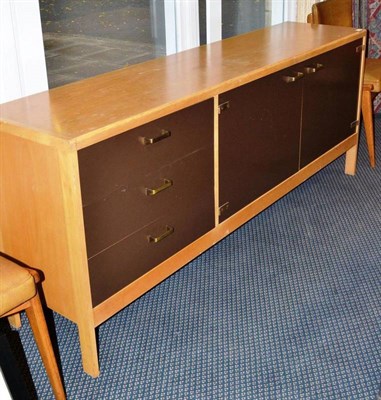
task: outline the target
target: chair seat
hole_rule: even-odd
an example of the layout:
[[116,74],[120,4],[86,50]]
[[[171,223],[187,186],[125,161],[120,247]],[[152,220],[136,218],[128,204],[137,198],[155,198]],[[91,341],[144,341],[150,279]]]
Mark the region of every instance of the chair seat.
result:
[[33,297],[36,293],[36,289],[35,282],[32,275],[24,268],[5,258],[0,256],[0,316],[20,305]]
[[364,84],[370,85],[374,86],[372,91],[377,93],[381,92],[381,59],[375,59],[367,58],[366,61],[364,75]]

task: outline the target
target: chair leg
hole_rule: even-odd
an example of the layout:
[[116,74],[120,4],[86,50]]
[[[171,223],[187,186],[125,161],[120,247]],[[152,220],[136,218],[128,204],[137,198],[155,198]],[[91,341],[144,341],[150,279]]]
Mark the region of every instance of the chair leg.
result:
[[21,318],[20,313],[15,314],[11,315],[8,318],[9,325],[13,328],[16,329],[20,329],[21,327]]
[[362,112],[363,118],[366,137],[371,168],[375,168],[375,147],[374,132],[373,117],[372,98],[371,91],[367,90],[362,90]]
[[18,313],[8,316],[8,319],[9,323],[12,327],[16,329],[20,329],[21,327],[21,320],[20,313]]
[[25,310],[28,318],[40,353],[56,399],[66,399],[66,397],[63,386],[50,338],[45,318],[38,293],[37,293],[35,297],[30,300],[31,306]]

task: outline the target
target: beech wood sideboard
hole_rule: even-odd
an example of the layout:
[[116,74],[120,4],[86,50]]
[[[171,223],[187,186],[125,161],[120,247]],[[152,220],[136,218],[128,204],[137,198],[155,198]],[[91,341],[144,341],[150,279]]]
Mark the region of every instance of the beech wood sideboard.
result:
[[95,328],[338,157],[346,152],[346,173],[355,174],[360,102],[366,31],[348,28],[298,23],[284,23],[278,25],[118,70],[1,105],[1,215],[0,248],[1,252],[43,272],[45,298],[49,307],[77,324],[84,370],[95,378],[99,373]]

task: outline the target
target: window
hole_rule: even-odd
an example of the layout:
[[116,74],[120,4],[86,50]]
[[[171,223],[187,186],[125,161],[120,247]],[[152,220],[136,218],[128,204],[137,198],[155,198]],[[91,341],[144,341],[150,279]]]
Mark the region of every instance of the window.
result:
[[49,83],[50,88],[120,68],[130,64],[138,63],[158,56],[165,55],[165,42],[160,29],[162,23],[163,15],[155,2],[150,0],[85,0],[81,1],[67,0],[40,0],[40,10]]
[[287,20],[305,21],[306,16],[315,0],[80,0],[29,0],[21,2],[17,0],[1,0],[0,5],[2,15],[7,24],[0,24],[2,41],[1,52],[0,103],[47,89],[46,65],[50,88],[79,80],[131,64],[183,50],[227,37]]

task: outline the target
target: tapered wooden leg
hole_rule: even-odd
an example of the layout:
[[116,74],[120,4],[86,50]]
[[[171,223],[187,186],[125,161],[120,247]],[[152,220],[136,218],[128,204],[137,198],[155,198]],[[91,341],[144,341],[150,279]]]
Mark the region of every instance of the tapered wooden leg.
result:
[[21,327],[21,320],[20,313],[17,313],[10,316],[8,316],[8,320],[10,325],[14,328],[16,329],[20,329]]
[[355,175],[356,171],[357,160],[358,146],[359,145],[355,145],[346,152],[345,167],[345,173],[349,175]]
[[98,354],[96,336],[95,330],[94,326],[90,324],[85,322],[78,324],[78,330],[81,349],[82,357],[83,368],[86,373],[95,378],[99,376],[99,369]]
[[42,359],[56,399],[66,399],[65,394],[55,356],[52,346],[41,304],[38,293],[34,298],[30,300],[31,306],[25,310],[30,323],[35,339],[37,345]]
[[362,90],[362,112],[365,131],[368,148],[369,158],[371,167],[374,168],[375,166],[375,149],[374,132],[373,115],[373,111],[372,94],[370,90]]

